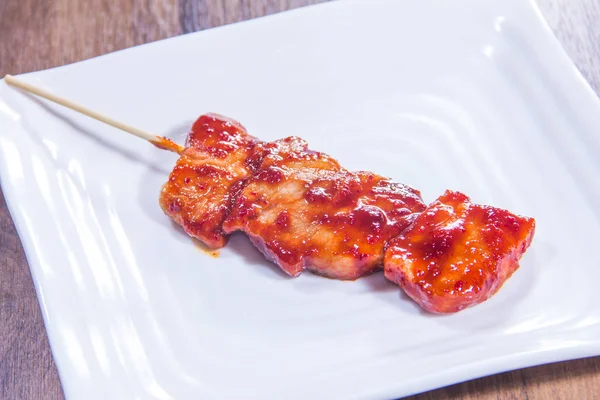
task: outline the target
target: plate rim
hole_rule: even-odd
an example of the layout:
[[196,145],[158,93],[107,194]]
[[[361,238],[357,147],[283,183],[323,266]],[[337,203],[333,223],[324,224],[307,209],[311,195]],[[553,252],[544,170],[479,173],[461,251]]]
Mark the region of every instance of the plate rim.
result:
[[[600,355],[600,339],[593,343],[579,344],[569,347],[528,352],[529,358],[525,359],[518,353],[512,353],[502,357],[494,357],[492,361],[484,361],[468,363],[453,367],[444,373],[436,381],[436,386],[429,385],[428,391],[505,372],[553,363],[598,356]],[[71,385],[63,375],[67,369],[56,359],[54,349],[60,347],[58,335],[50,322],[52,318],[46,304],[39,262],[34,255],[34,244],[17,209],[17,196],[7,178],[9,174],[0,162],[0,183],[8,211],[23,249],[40,307],[46,333],[65,397],[69,397]],[[556,71],[560,71],[560,80],[566,80],[569,73],[577,80],[578,84],[567,82],[575,97],[579,97],[592,107],[600,111],[600,99],[592,87],[556,36],[535,0],[520,2],[530,12],[534,25],[527,30],[537,30],[542,33],[541,38],[552,52],[550,56],[561,63],[551,67]],[[283,17],[322,7],[336,7],[343,3],[361,2],[361,0],[338,0],[319,4],[310,5],[265,16],[224,25],[197,32],[188,33],[115,51],[80,61],[51,68],[15,75],[25,77],[57,71],[101,59],[108,59],[123,52],[139,51],[150,46],[167,45],[172,42],[186,40],[190,37],[200,35],[208,35],[215,31],[237,28],[241,25],[260,23],[264,21]],[[390,384],[386,389],[376,388],[361,392],[359,397],[364,396],[390,397],[407,396],[425,392],[421,390],[406,390],[406,386]],[[517,7],[516,1],[511,1],[511,6]],[[422,379],[428,380],[429,374]],[[4,79],[0,80],[6,86]]]

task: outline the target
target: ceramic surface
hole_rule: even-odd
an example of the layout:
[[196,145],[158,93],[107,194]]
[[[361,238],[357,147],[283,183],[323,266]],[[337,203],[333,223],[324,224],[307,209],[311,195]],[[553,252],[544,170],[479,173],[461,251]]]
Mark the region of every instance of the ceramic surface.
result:
[[600,103],[549,31],[533,4],[519,0],[457,0],[351,1],[334,2],[146,45],[72,65],[22,76],[26,80],[131,124],[182,141],[191,124],[201,113],[216,112],[238,119],[253,134],[267,141],[295,134],[307,140],[313,148],[330,153],[350,169],[371,170],[420,189],[428,203],[447,189],[463,190],[477,202],[503,207],[537,219],[537,235],[519,270],[494,298],[481,305],[449,317],[426,314],[380,274],[353,282],[338,282],[306,273],[296,280],[286,277],[260,255],[243,235],[235,235],[217,259],[209,256],[164,216],[158,205],[158,192],[177,158],[120,131],[0,84],[0,174],[3,191],[25,248],[65,393],[69,399],[394,398],[514,368],[600,354],[599,258],[600,207]]

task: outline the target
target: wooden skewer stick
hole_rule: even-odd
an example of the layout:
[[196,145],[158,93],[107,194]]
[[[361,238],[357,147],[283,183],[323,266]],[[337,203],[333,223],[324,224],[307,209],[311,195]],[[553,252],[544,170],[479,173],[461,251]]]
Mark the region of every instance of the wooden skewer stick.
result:
[[170,139],[158,136],[152,134],[113,119],[109,117],[68,100],[55,95],[45,90],[25,82],[21,81],[10,75],[5,75],[5,81],[6,83],[66,107],[131,134],[147,141],[160,148],[175,152],[180,154],[186,149],[182,146],[177,144]]

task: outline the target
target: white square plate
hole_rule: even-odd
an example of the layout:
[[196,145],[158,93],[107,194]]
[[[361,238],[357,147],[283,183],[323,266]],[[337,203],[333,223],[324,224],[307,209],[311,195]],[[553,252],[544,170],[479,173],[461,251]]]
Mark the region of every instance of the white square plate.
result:
[[235,118],[261,139],[270,140],[295,134],[308,140],[312,148],[330,153],[349,168],[371,170],[419,188],[428,203],[448,188],[465,192],[476,200],[537,218],[537,234],[518,271],[494,298],[481,305],[449,317],[425,314],[380,274],[353,282],[332,281],[306,273],[298,279],[287,278],[253,249],[244,235],[236,235],[217,259],[209,257],[163,215],[157,203],[159,189],[175,162],[175,156],[73,112],[36,99],[0,83],[0,167],[2,187],[27,255],[66,396],[79,399],[320,398],[387,398],[398,397],[497,372],[554,361],[600,354],[600,321],[598,240],[600,236],[600,103],[568,59],[531,3],[520,0],[394,0],[354,1],[335,2],[146,45],[69,66],[26,75],[23,79],[134,125],[182,140],[195,117],[209,110]]

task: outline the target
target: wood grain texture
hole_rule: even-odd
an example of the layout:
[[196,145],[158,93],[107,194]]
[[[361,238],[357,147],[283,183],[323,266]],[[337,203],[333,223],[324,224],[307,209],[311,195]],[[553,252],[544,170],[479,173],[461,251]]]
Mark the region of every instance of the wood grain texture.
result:
[[555,35],[561,43],[580,71],[597,93],[600,93],[600,0],[537,0],[538,4]]
[[[0,0],[0,76],[29,72],[61,65],[163,38],[245,20],[327,0],[59,0]],[[55,366],[53,362],[30,274],[20,243],[0,191],[0,399],[62,399],[63,395]],[[600,357],[524,369],[475,380],[411,397],[412,400],[439,399],[600,399]],[[554,32],[585,77],[596,91],[600,91],[600,0],[538,0],[543,13]]]

